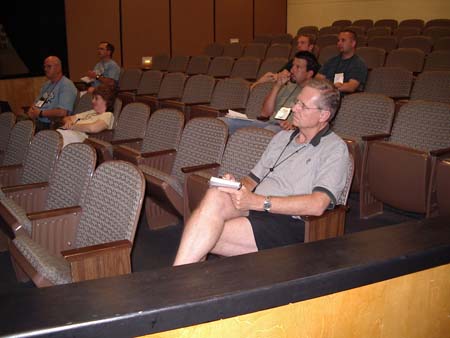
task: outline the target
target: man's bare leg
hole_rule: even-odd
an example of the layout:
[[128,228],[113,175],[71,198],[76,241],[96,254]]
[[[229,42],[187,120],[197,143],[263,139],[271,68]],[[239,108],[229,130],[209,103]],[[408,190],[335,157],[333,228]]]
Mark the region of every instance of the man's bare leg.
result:
[[240,211],[234,208],[230,196],[226,193],[222,192],[214,188],[208,190],[199,207],[193,213],[185,225],[179,248],[173,265],[179,265],[197,262],[201,260],[214,248],[222,233],[225,222],[230,219],[245,215],[247,212]]
[[212,253],[224,256],[232,256],[244,254],[258,251],[255,240],[252,227],[247,217],[237,217],[225,222],[222,233],[214,248],[211,251]]

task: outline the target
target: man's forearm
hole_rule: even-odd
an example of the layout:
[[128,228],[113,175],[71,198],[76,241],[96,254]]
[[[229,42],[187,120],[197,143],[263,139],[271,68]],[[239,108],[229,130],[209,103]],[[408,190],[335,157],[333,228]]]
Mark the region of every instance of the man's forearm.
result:
[[53,109],[43,110],[42,112],[42,116],[45,117],[63,117],[67,116],[68,111],[64,109],[60,108],[55,108],[57,109]]
[[264,101],[261,113],[261,116],[266,117],[271,117],[274,112],[277,96],[282,87],[281,85],[275,84],[272,89],[271,91]]
[[[312,194],[281,197],[271,197],[271,202],[272,204],[270,212],[273,213],[289,215],[306,215],[317,216],[322,215],[325,210],[326,210],[330,203],[330,198],[325,193],[321,192],[313,192]],[[258,207],[262,210],[263,204]]]

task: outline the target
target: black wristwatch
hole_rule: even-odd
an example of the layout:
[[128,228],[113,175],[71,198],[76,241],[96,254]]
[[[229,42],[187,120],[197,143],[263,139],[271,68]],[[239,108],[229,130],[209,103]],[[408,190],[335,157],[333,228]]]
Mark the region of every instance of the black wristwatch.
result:
[[98,81],[99,79],[101,76],[102,75],[97,75],[96,78]]
[[43,112],[41,109],[39,112],[39,118],[42,118],[43,116]]

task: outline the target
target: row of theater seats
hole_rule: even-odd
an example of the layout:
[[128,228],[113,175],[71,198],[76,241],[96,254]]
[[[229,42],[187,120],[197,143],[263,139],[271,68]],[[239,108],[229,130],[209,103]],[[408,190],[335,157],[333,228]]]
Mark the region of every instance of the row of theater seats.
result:
[[[159,145],[166,151],[139,152],[137,147],[114,144],[114,157],[138,164],[142,172],[124,162],[107,161],[99,166],[95,172],[96,152],[88,144],[70,144],[61,151],[62,140],[56,131],[42,131],[33,138],[15,181],[1,181],[0,218],[10,238],[9,248],[19,279],[24,280],[25,276],[32,278],[35,284],[40,287],[73,282],[131,272],[130,256],[144,192],[143,172],[149,188],[146,199],[147,221],[153,227],[162,226],[189,214],[207,189],[209,176],[231,172],[239,178],[247,174],[259,158],[274,134],[270,131],[254,128],[248,128],[238,131],[229,140],[227,127],[222,121],[212,118],[197,118],[184,125],[183,113],[175,110],[158,110],[149,118],[146,137],[155,132],[152,139],[163,142],[171,137],[170,145]],[[307,218],[307,241],[343,234],[345,209],[341,207],[322,217],[320,222],[315,217]],[[353,173],[351,169],[348,176],[347,188],[339,198],[338,203],[345,204]],[[0,167],[3,178],[9,174],[14,176],[10,167]],[[325,227],[323,219],[328,219],[334,226],[336,233]],[[32,125],[31,121],[17,122],[13,130],[25,124]],[[339,226],[334,220],[339,212],[341,221]]]

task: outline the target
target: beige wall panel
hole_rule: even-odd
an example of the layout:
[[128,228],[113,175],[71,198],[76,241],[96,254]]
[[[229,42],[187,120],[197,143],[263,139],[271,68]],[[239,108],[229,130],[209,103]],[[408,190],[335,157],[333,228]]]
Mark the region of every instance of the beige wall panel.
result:
[[122,0],[122,39],[124,56],[123,60],[125,68],[129,67],[140,66],[142,56],[151,56],[164,53],[170,54],[169,6],[169,0]]
[[9,79],[0,80],[0,100],[8,101],[10,105],[13,112],[19,113],[23,112],[22,107],[31,105],[39,94],[40,89],[42,85],[47,79],[46,77],[30,77],[26,78]]
[[77,81],[85,74],[87,70],[92,69],[98,60],[97,55],[97,46],[99,41],[109,41],[114,45],[116,50],[113,57],[119,65],[121,60],[120,49],[120,31],[119,8],[119,0],[66,0],[65,4],[67,41],[69,70],[71,79]]
[[206,45],[214,41],[213,12],[213,2],[210,0],[171,0],[172,26],[172,55],[197,55],[202,54]]
[[253,0],[215,0],[216,5],[215,12],[216,36],[216,41],[224,43],[228,43],[230,38],[239,38],[241,43],[246,43],[253,40]]
[[354,20],[364,18],[369,18],[375,20],[386,18],[392,18],[400,21],[404,19],[415,18],[419,18],[426,21],[431,19],[438,18],[449,17],[450,11],[450,1],[446,0],[398,0],[394,1],[388,0],[288,0],[288,32],[294,35],[299,27],[309,25],[316,25],[320,27],[331,25],[334,20],[341,19],[345,19]]
[[287,4],[287,0],[255,0],[255,35],[281,34],[286,33]]
[[365,286],[309,300],[258,312],[208,323],[146,336],[154,338],[190,337],[203,338],[210,337],[221,338],[236,337],[259,338],[282,338],[303,337],[326,338],[397,338],[401,337],[416,338],[432,337],[434,338],[449,337],[450,328],[450,264]]

